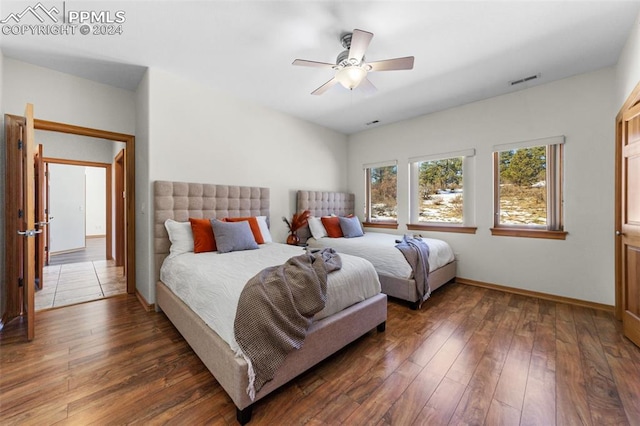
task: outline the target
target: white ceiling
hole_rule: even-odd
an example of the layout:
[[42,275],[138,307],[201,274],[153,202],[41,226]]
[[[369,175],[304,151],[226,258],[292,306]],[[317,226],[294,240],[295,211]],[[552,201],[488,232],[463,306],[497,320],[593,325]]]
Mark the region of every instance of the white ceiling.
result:
[[[100,36],[94,35],[52,36],[0,35],[0,47],[6,56],[135,91],[146,67],[157,67],[243,98],[348,134],[368,128],[364,123],[379,120],[378,126],[609,66],[614,65],[640,11],[640,1],[234,1],[146,1],[126,2],[104,1],[45,1],[43,5],[67,10],[124,11],[123,35]],[[369,78],[379,91],[366,97],[356,90],[350,92],[337,85],[319,97],[309,93],[332,77],[331,70],[291,66],[292,61],[297,58],[333,63],[341,50],[340,35],[355,28],[375,33],[365,57],[370,61],[413,55],[416,63],[413,70],[370,73]],[[2,1],[0,18],[19,12],[38,1]],[[508,82],[539,73],[539,79],[513,87]]]

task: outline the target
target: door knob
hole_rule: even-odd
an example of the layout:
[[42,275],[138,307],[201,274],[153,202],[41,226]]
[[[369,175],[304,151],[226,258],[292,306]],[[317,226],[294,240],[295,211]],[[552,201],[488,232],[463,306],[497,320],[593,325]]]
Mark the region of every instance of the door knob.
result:
[[37,230],[31,229],[33,230],[19,231],[18,229],[17,233],[20,235],[22,235],[28,237],[33,237],[37,234],[42,233],[42,230]]
[[615,232],[616,237],[617,236],[624,236],[625,234],[617,230]]

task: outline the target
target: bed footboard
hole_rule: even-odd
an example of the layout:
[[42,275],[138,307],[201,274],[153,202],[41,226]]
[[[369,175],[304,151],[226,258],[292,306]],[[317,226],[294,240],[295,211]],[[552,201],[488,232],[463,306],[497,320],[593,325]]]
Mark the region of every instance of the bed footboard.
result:
[[387,296],[382,293],[351,306],[340,312],[312,324],[302,349],[290,353],[272,380],[266,383],[257,394],[253,402],[246,393],[248,380],[247,365],[244,359],[236,357],[227,344],[210,328],[163,283],[159,281],[156,286],[156,303],[178,330],[224,389],[237,407],[237,419],[242,425],[250,420],[253,404],[273,391],[353,341],[375,328],[384,332],[387,315]]
[[[382,292],[390,296],[410,302],[412,309],[416,309],[420,305],[415,281],[406,279],[379,274],[379,278],[381,283]],[[457,262],[455,260],[433,271],[429,275],[429,284],[432,292],[443,285],[455,279]]]

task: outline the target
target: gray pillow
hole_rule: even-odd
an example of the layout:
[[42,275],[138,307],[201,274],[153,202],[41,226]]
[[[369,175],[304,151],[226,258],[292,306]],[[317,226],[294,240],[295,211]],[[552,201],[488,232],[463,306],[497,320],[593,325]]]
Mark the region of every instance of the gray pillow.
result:
[[259,247],[255,240],[248,221],[234,222],[225,222],[215,219],[211,219],[212,228],[216,243],[218,253],[225,253],[235,251],[258,249]]
[[354,216],[355,217],[339,217],[339,221],[340,227],[345,238],[361,237],[364,234],[360,223],[358,217]]

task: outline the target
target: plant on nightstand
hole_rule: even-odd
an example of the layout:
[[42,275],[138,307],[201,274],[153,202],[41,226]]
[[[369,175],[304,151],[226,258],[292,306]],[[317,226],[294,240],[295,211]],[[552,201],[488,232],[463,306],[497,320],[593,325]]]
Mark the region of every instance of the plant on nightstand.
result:
[[300,242],[297,232],[299,229],[307,225],[308,219],[310,216],[310,210],[306,210],[300,213],[295,213],[290,222],[286,217],[282,217],[283,221],[287,224],[290,232],[287,238],[286,243],[292,245],[296,245]]

